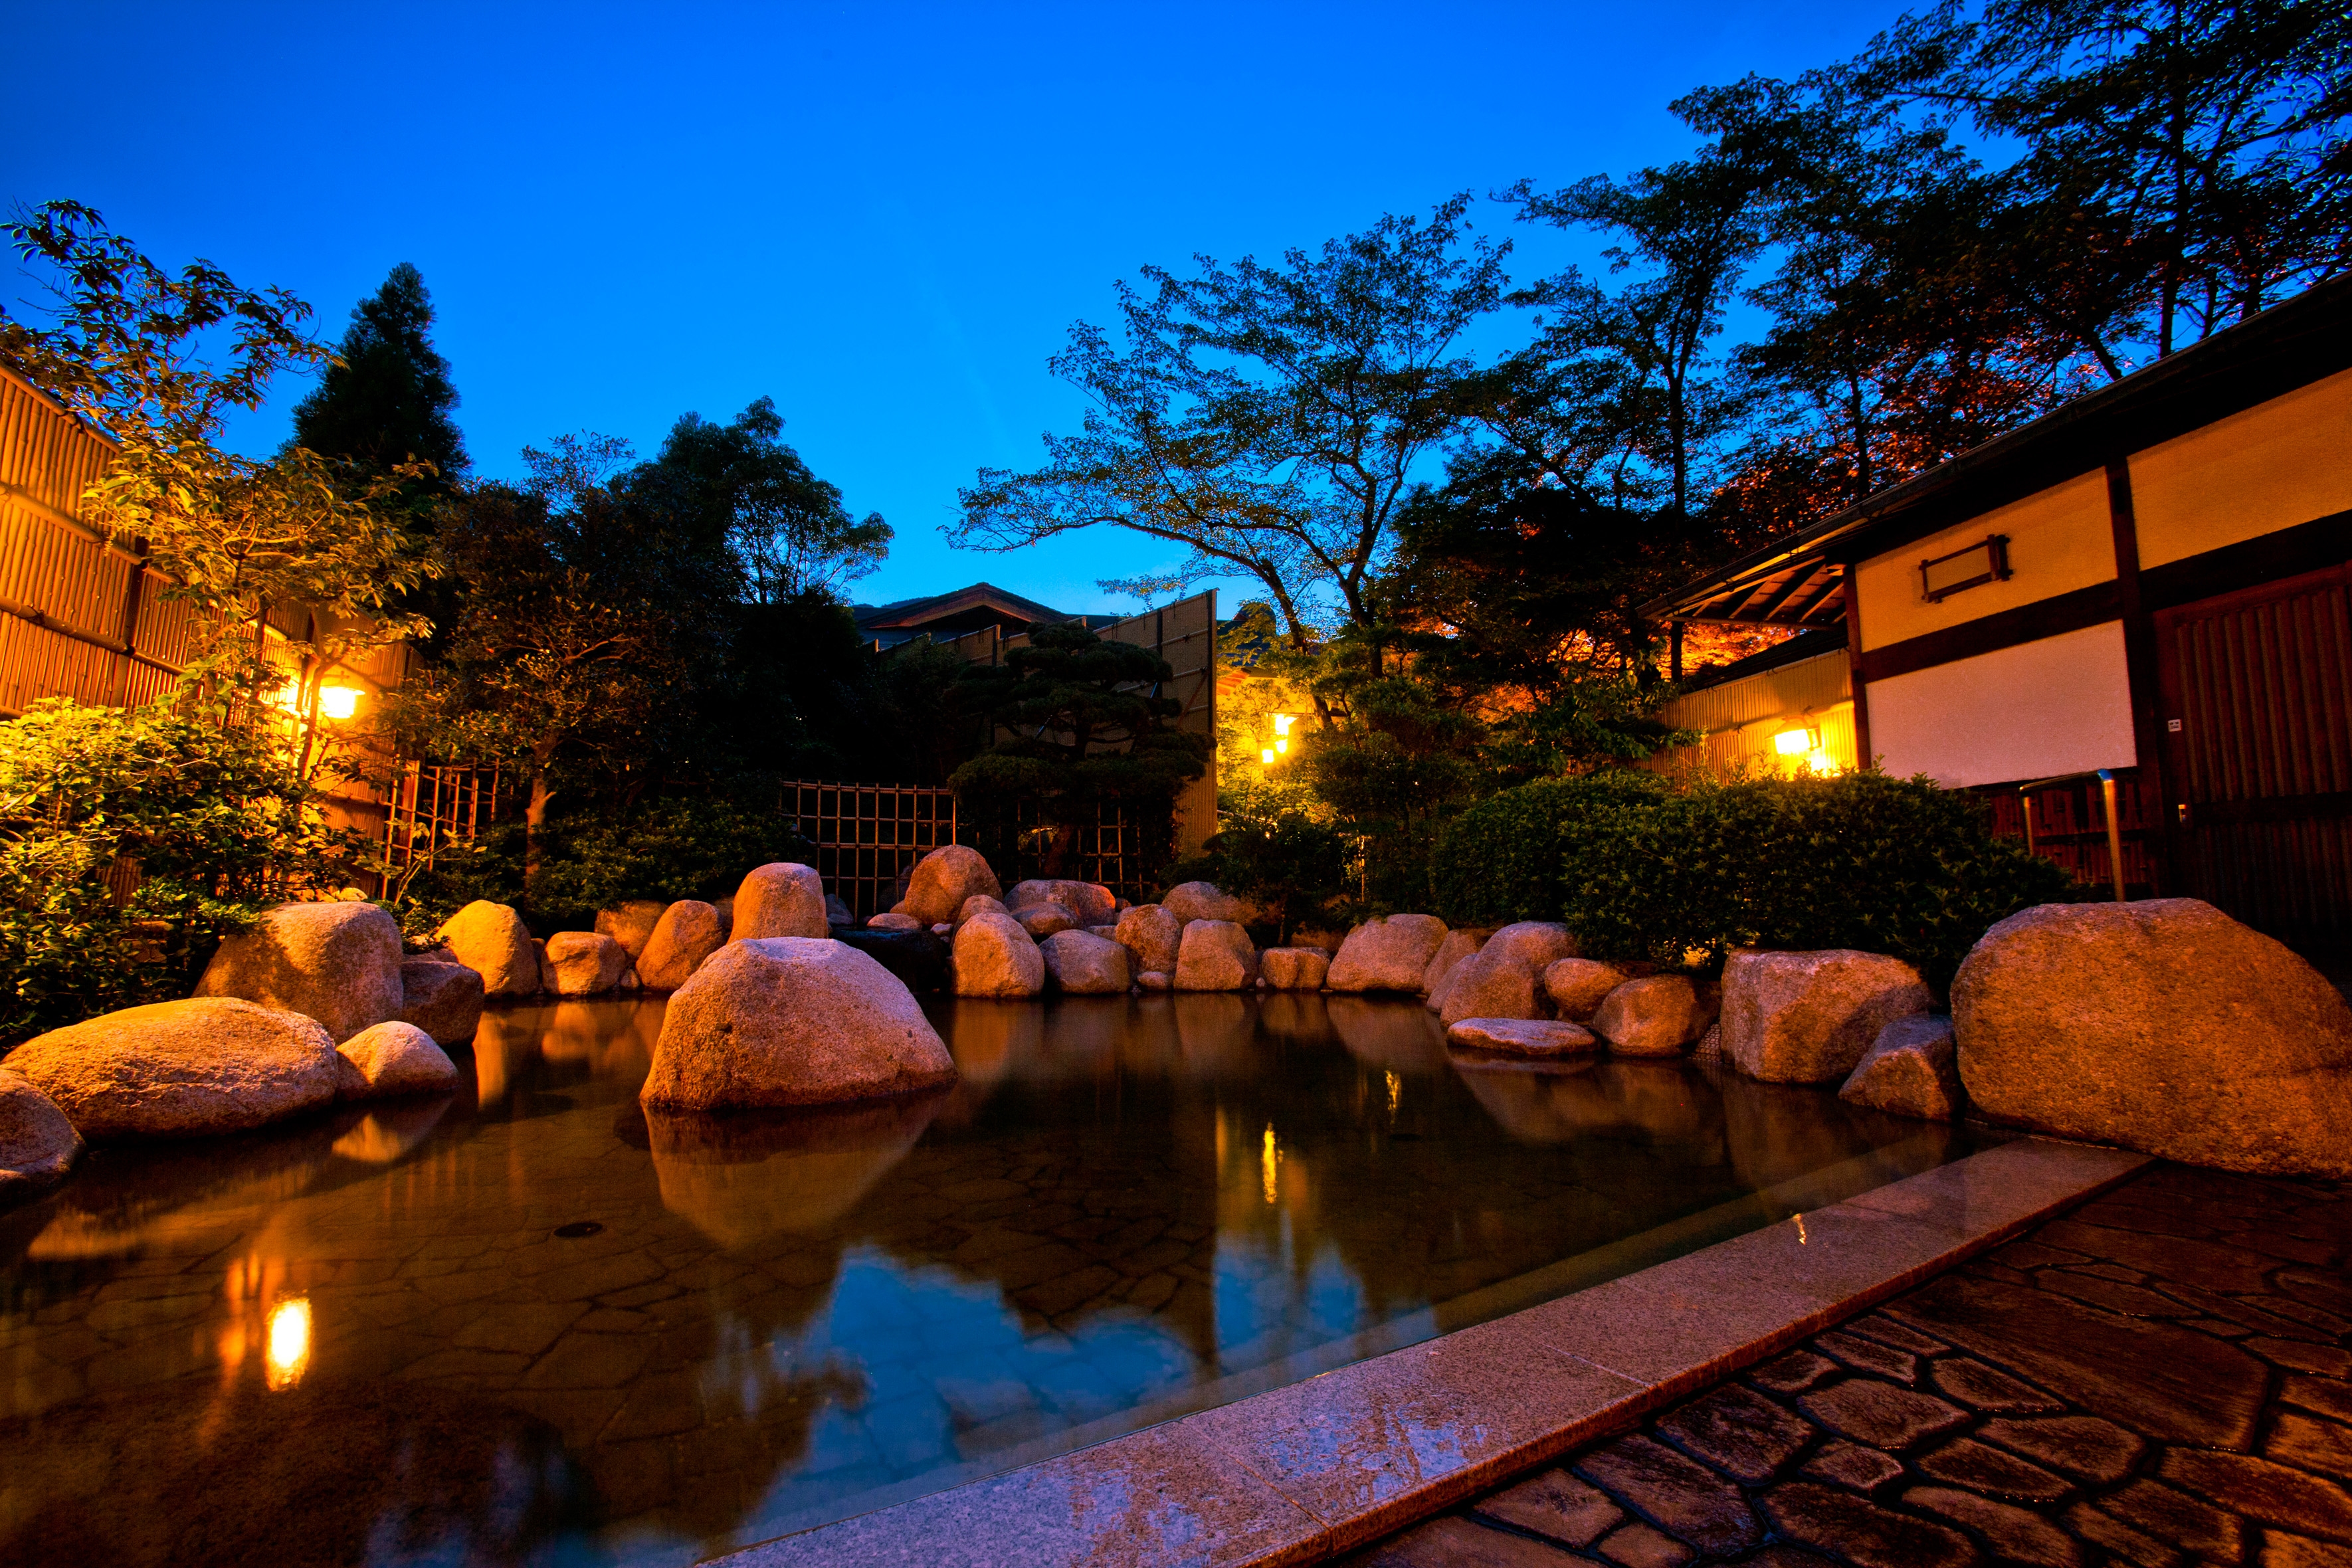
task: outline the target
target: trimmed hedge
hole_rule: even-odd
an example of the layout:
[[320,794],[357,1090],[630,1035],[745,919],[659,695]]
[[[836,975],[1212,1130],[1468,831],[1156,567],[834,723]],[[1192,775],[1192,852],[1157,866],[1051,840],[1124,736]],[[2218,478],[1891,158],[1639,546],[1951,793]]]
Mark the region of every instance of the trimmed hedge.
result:
[[[1564,919],[1593,957],[1646,960],[1678,968],[1697,954],[1711,967],[1732,947],[1850,948],[1891,954],[1914,963],[1939,992],[1986,927],[2022,908],[2079,896],[2068,873],[1990,832],[1981,802],[1920,779],[1864,774],[1593,789],[1587,779],[1528,785],[1492,799],[1460,819],[1475,831],[1450,839],[1443,886],[1457,891],[1445,917],[1457,923],[1493,923],[1499,919]],[[1556,852],[1553,897],[1547,903],[1539,858]]]
[[1531,920],[1559,920],[1568,893],[1562,876],[1570,846],[1607,837],[1634,817],[1655,808],[1670,793],[1666,782],[1655,773],[1613,769],[1571,778],[1541,780],[1502,792],[1466,809],[1447,826],[1434,850],[1437,911],[1451,926],[1490,926]]

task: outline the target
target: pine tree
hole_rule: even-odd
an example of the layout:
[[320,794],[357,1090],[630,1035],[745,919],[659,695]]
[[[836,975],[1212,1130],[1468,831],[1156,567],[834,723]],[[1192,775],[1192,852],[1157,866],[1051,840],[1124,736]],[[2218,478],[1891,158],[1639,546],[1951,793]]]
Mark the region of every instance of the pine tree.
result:
[[327,456],[351,458],[380,470],[412,458],[432,462],[446,480],[469,466],[461,436],[450,415],[458,403],[446,362],[433,346],[429,331],[435,317],[429,296],[417,268],[406,262],[395,266],[376,294],[357,305],[337,353],[341,363],[328,366],[318,387],[294,409],[295,444]]

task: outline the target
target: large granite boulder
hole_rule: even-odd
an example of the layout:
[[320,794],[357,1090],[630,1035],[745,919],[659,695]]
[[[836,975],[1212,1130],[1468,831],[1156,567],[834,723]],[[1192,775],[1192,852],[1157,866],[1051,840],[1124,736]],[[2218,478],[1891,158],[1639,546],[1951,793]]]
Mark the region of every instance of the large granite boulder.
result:
[[2352,1176],[2352,1010],[2323,976],[2290,950],[2197,900],[2159,900],[2120,904],[2042,905],[1994,924],[1962,963],[1951,992],[1959,1073],[1979,1115],[2060,1136],[2115,1143],[2166,1158],[2239,1171]]
[[340,901],[283,904],[267,912],[253,929],[225,940],[200,978],[194,994],[205,997],[233,997],[315,1018],[339,1041],[373,1025],[397,1017],[403,1007],[401,972],[403,946],[399,926],[388,911],[371,903]]
[[1631,1057],[1677,1057],[1700,1038],[1714,1019],[1715,1011],[1690,979],[1678,975],[1655,975],[1628,980],[1610,990],[1591,1017],[1591,1029],[1609,1042],[1612,1053]]
[[954,1063],[908,989],[870,957],[833,940],[784,938],[734,941],[706,963],[668,1004],[640,1100],[649,1107],[691,1110],[815,1104],[885,1098],[945,1085],[955,1078]]
[[339,1098],[348,1100],[454,1091],[459,1085],[459,1074],[449,1058],[425,1030],[409,1024],[395,1021],[378,1025],[338,1045]]
[[454,960],[481,974],[486,998],[496,1000],[536,995],[541,989],[540,961],[528,928],[513,907],[478,900],[459,910],[438,931],[436,939],[449,950]]
[[1181,884],[1169,889],[1160,903],[1182,924],[1197,921],[1220,921],[1240,924],[1251,919],[1256,911],[1246,900],[1222,892],[1212,882],[1196,881]]
[[1269,989],[1280,991],[1318,991],[1325,987],[1331,961],[1329,954],[1318,947],[1276,947],[1259,953],[1260,973]]
[[1580,958],[1563,958],[1547,966],[1542,976],[1543,988],[1559,1017],[1581,1022],[1591,1020],[1610,993],[1633,976],[1619,965]]
[[67,1115],[31,1079],[0,1066],[0,1208],[43,1190],[62,1180],[83,1152],[84,1144]]
[[1722,984],[1723,1053],[1740,1072],[1762,1081],[1790,1083],[1843,1082],[1885,1026],[1895,1018],[1928,1011],[1930,992],[1912,965],[1894,957],[1850,950],[1733,953],[1726,963]]
[[922,994],[944,991],[949,984],[950,943],[935,931],[850,928],[836,931],[834,939],[876,960],[912,992]]
[[1435,998],[1459,964],[1476,952],[1492,934],[1492,928],[1458,928],[1448,930],[1423,971],[1418,988],[1425,998]]
[[998,878],[980,852],[964,846],[951,844],[931,851],[913,867],[905,895],[895,911],[910,915],[926,925],[957,921],[964,905],[973,897],[1001,897],[1003,889]]
[[1561,1020],[1529,1020],[1494,1018],[1468,1018],[1449,1026],[1445,1034],[1450,1046],[1531,1058],[1544,1058],[1587,1054],[1596,1050],[1600,1043],[1592,1031],[1578,1024]]
[[626,900],[617,907],[598,911],[593,921],[593,931],[619,942],[632,963],[643,955],[654,929],[668,907],[664,901],[656,900]]
[[1041,994],[1045,981],[1043,954],[1026,931],[1008,914],[982,913],[962,923],[957,930],[953,948],[953,966],[956,994],[966,996],[1029,997]]
[[404,957],[401,964],[404,1000],[399,1020],[422,1029],[439,1046],[469,1044],[478,1026],[485,1003],[485,986],[480,973],[462,964],[428,955]]
[[1117,942],[1077,930],[1064,930],[1047,936],[1040,945],[1042,961],[1055,988],[1066,993],[1081,994],[1124,994],[1130,986],[1130,966],[1128,950]]
[[1957,1121],[1967,1098],[1958,1069],[1955,1032],[1950,1016],[1919,1013],[1893,1020],[1882,1031],[1840,1089],[1840,1097],[1846,1101],[1916,1119],[1943,1121]]
[[1129,949],[1138,973],[1174,973],[1184,923],[1162,906],[1155,904],[1136,905],[1120,912],[1116,922],[1116,939]]
[[38,1036],[12,1050],[5,1064],[46,1093],[86,1139],[197,1136],[242,1131],[332,1103],[337,1095],[341,1058],[324,1025],[304,1016],[235,998],[200,997],[124,1009]]
[[1043,902],[1016,907],[1012,915],[1034,939],[1041,941],[1057,932],[1079,928],[1079,921],[1069,909],[1056,902]]
[[1057,905],[1070,912],[1073,925],[1079,927],[1115,922],[1119,901],[1108,887],[1072,879],[1031,879],[1016,884],[1003,899],[1015,913],[1031,907],[1046,904]]
[[778,937],[825,938],[830,928],[821,876],[813,868],[801,864],[779,862],[764,865],[748,873],[734,896],[730,942]]
[[1175,990],[1188,992],[1227,992],[1244,988],[1256,980],[1258,970],[1255,950],[1243,927],[1234,921],[1197,919],[1185,924],[1180,944],[1177,965],[1172,976]]
[[1358,993],[1375,991],[1417,992],[1448,931],[1443,920],[1417,913],[1373,918],[1349,931],[1330,967],[1326,984],[1335,992]]
[[671,903],[656,922],[635,965],[641,986],[649,991],[667,992],[681,988],[699,965],[725,943],[725,931],[714,904],[690,900]]
[[1550,1003],[1543,990],[1542,976],[1552,963],[1576,955],[1576,942],[1564,924],[1527,921],[1501,927],[1476,952],[1458,965],[1447,981],[1438,1016],[1448,1026],[1465,1018],[1535,1019],[1543,1016]]
[[596,932],[563,931],[546,939],[545,953],[552,979],[550,989],[560,996],[577,997],[604,994],[617,989],[629,964],[628,954],[615,939]]

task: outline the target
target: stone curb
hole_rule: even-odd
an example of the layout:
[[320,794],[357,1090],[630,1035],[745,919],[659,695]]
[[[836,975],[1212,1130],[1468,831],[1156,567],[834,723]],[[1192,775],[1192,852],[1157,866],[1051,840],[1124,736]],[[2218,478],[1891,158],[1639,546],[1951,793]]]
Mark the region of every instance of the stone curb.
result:
[[943,1568],[1286,1564],[1315,1562],[1386,1535],[1579,1446],[1632,1426],[1650,1412],[1863,1311],[2119,1183],[2153,1162],[2144,1155],[2053,1141],[2023,1138],[1549,1302],[1031,1465],[711,1559],[728,1568],[902,1564]]

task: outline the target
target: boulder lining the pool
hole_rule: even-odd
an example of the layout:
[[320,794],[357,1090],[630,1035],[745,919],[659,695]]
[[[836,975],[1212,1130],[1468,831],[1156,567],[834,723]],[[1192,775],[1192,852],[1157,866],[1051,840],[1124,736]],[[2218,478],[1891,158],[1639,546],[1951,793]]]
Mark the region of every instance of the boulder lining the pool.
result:
[[725,928],[714,905],[700,900],[686,900],[671,903],[653,928],[636,966],[641,984],[646,990],[669,992],[683,986],[703,962],[725,944]]
[[459,1086],[459,1076],[450,1058],[425,1030],[412,1024],[394,1021],[373,1026],[339,1045],[339,1094],[343,1100],[352,1100],[414,1094],[452,1092]]
[[828,938],[756,938],[731,942],[705,963],[670,999],[640,1100],[649,1106],[694,1110],[819,1104],[889,1097],[950,1083],[956,1076],[951,1058],[908,988],[875,959]]
[[1949,1121],[1958,1118],[1967,1097],[1958,1071],[1953,1021],[1946,1016],[1922,1014],[1898,1018],[1887,1025],[1839,1091],[1845,1101],[1921,1120]]
[[201,1136],[245,1131],[331,1103],[337,1096],[341,1058],[326,1028],[310,1017],[239,999],[204,997],[152,1004],[110,1013],[37,1037],[11,1051],[5,1063],[49,1096],[85,1139]]
[[798,863],[778,862],[761,866],[746,875],[734,896],[730,942],[782,937],[824,939],[831,928],[821,876],[813,868]]
[[83,1142],[64,1112],[30,1079],[0,1066],[0,1205],[44,1189],[62,1180],[84,1151]]
[[404,1000],[399,1020],[419,1026],[441,1047],[470,1043],[478,1027],[486,998],[482,975],[466,965],[435,956],[420,955],[404,958],[401,964]]
[[1449,1045],[1521,1056],[1544,1057],[1588,1053],[1597,1050],[1600,1041],[1591,1028],[1565,1021],[1495,1018],[1470,1018],[1458,1021],[1446,1029]]
[[1840,1083],[1850,1075],[1889,1022],[1929,1010],[1930,991],[1912,965],[1892,956],[1853,950],[1822,950],[1804,952],[1733,952],[1725,964],[1722,985],[1723,1052],[1740,1072],[1767,1082]]
[[388,910],[369,902],[286,903],[266,912],[252,929],[224,940],[194,990],[195,996],[240,999],[317,1019],[338,1042],[399,1015],[404,1005],[401,971],[403,950],[399,926]]
[[486,997],[495,999],[530,996],[541,991],[541,961],[525,923],[513,907],[478,899],[461,909],[442,925],[436,936],[457,962],[481,974]]
[[1541,981],[1548,966],[1562,958],[1577,956],[1577,942],[1563,923],[1524,921],[1502,927],[1475,953],[1462,962],[1446,980],[1439,1013],[1447,1026],[1468,1017],[1537,1019],[1550,1004]]
[[1978,1111],[1988,1119],[2069,1138],[2111,1142],[2162,1157],[2242,1172],[2352,1176],[2352,1011],[2326,978],[2291,950],[2198,900],[2170,899],[2117,904],[2039,905],[1994,924],[1963,961],[1951,990],[1959,1074]]
[[931,851],[917,863],[909,876],[905,894],[894,911],[911,915],[925,925],[956,921],[962,907],[973,897],[1001,897],[1003,889],[983,856],[969,847],[950,844]]
[[1118,942],[1084,931],[1067,930],[1050,934],[1040,945],[1042,961],[1055,990],[1076,994],[1125,994],[1130,986],[1129,955],[1126,948]]
[[982,913],[965,921],[956,932],[952,948],[954,985],[957,994],[966,996],[1030,997],[1043,993],[1046,973],[1042,953],[1025,929],[1009,914]]
[[1243,927],[1233,921],[1196,919],[1184,926],[1174,978],[1175,988],[1180,991],[1219,992],[1244,989],[1257,978],[1258,964],[1255,950]]
[[1375,918],[1349,931],[1329,968],[1325,983],[1335,992],[1357,993],[1373,991],[1415,992],[1421,988],[1426,972],[1448,932],[1444,922],[1433,915],[1399,914]]

